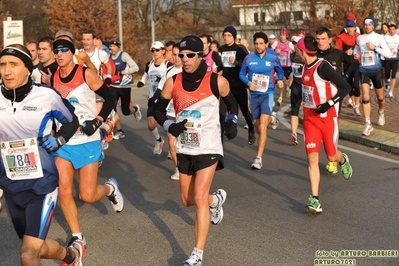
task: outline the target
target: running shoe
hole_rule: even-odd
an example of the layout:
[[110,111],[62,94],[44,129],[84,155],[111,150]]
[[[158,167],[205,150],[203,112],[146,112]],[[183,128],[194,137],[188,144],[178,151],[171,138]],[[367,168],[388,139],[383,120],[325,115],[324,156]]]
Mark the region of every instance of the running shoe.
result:
[[277,106],[282,106],[282,97],[279,97],[277,101],[276,102]]
[[125,135],[123,131],[118,131],[118,132],[114,134],[113,139],[121,139],[125,138]]
[[177,167],[176,166],[175,171],[170,177],[170,179],[174,181],[178,181],[179,179],[179,171]]
[[347,104],[348,107],[353,107],[353,102],[351,98],[349,98]]
[[244,127],[244,129],[249,129],[248,125],[247,123]]
[[387,80],[385,86],[385,91],[389,91],[390,89],[391,81],[389,80]]
[[291,133],[289,137],[289,142],[293,145],[297,145],[299,144],[297,136],[297,133]]
[[137,104],[135,104],[132,106],[137,108],[137,109],[135,113],[133,115],[135,118],[136,122],[139,122],[142,118],[142,114],[140,110],[140,106]]
[[272,115],[272,121],[271,125],[273,130],[274,130],[278,127],[280,122],[279,121],[276,115],[276,112],[272,112],[271,117]]
[[336,174],[338,171],[338,163],[336,162],[328,162],[326,166],[326,170],[328,174]]
[[223,205],[226,199],[227,195],[226,191],[222,189],[219,189],[213,193],[218,199],[218,203],[216,207],[209,207],[211,216],[211,223],[215,225],[217,225],[222,221],[224,213],[223,214],[223,209],[222,205]]
[[198,256],[196,252],[193,251],[190,256],[183,264],[183,266],[202,266],[202,261],[199,256]]
[[78,241],[82,242],[85,249],[86,249],[87,244],[84,235],[82,235],[82,239],[80,239],[76,236],[72,236],[68,242],[66,246],[66,247],[70,247],[71,246],[77,241]]
[[160,155],[162,153],[162,149],[164,142],[163,138],[161,136],[161,141],[156,140],[155,143],[155,145],[153,151],[154,155]]
[[168,152],[167,159],[172,160],[173,159],[171,154],[172,153]]
[[388,96],[388,98],[392,98],[391,99],[396,97],[394,96],[392,91],[389,91]]
[[345,163],[342,165],[341,166],[341,171],[343,175],[344,179],[348,180],[349,179],[351,178],[352,174],[352,168],[350,164],[349,159],[347,155],[347,154],[344,153],[342,154],[345,159]]
[[114,126],[115,128],[115,123],[112,121],[107,121],[103,123],[106,124],[108,129],[105,130],[105,135],[103,139],[104,140],[107,142],[111,142],[114,136],[113,132]]
[[256,140],[255,131],[253,130],[249,130],[248,133],[248,143],[249,145],[253,145],[254,144]]
[[373,90],[374,88],[374,86],[372,82],[370,80],[370,90]]
[[373,130],[373,126],[369,123],[366,123],[365,125],[365,129],[363,130],[362,135],[367,136],[369,136]]
[[360,109],[359,105],[356,106],[356,104],[353,108],[353,112],[355,116],[361,116]]
[[113,191],[112,191],[111,195],[107,196],[109,200],[110,201],[111,201],[114,211],[118,213],[122,211],[124,207],[125,201],[123,196],[119,189],[119,185],[116,179],[114,178],[110,178],[104,183],[109,186],[110,186]]
[[102,150],[103,151],[107,150],[109,148],[109,144],[106,140],[102,139],[104,140],[101,140],[101,144]]
[[377,125],[382,126],[386,125],[385,124],[385,117],[384,112],[382,112],[378,111],[378,118]]
[[257,156],[256,156],[254,161],[252,165],[251,166],[252,169],[257,169],[257,170],[261,169],[263,165],[262,162],[262,158]]
[[322,208],[320,203],[318,199],[314,198],[311,196],[309,196],[309,205],[306,206],[305,211],[309,213],[314,213],[314,214],[323,212],[322,211]]
[[72,245],[67,247],[75,254],[75,255],[74,259],[72,263],[68,264],[64,262],[61,263],[61,266],[83,266],[83,264],[82,259],[85,254],[85,248],[83,242],[80,240],[75,240]]

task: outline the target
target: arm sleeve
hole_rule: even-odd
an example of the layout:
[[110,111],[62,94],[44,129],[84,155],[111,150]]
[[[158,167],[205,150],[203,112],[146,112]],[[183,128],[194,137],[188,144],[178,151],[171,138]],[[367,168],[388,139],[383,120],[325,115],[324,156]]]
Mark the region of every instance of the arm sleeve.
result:
[[125,69],[126,74],[132,74],[139,71],[139,68],[137,64],[131,57],[128,53],[124,52],[122,52],[122,61],[126,62],[126,63],[128,66],[129,67]]
[[273,62],[275,66],[274,67],[276,71],[278,80],[283,80],[284,78],[284,71],[277,56],[276,55],[273,59]]
[[79,121],[77,117],[74,112],[74,107],[67,101],[69,100],[64,99],[55,91],[57,95],[53,104],[53,110],[57,110],[52,112],[55,119],[61,123],[61,126],[56,133],[55,136],[56,137],[62,136],[66,142],[74,135],[77,130],[79,126]]
[[170,101],[171,100],[165,99],[160,95],[156,104],[155,103],[154,112],[154,117],[158,124],[162,126],[164,126],[165,121],[169,120],[168,119],[166,115],[166,109]]
[[223,68],[223,64],[221,58],[221,57],[218,52],[213,52],[212,54],[212,58],[214,62],[217,67],[217,72],[221,71]]
[[391,58],[392,55],[390,50],[385,40],[382,36],[379,35],[380,40],[379,41],[379,45],[381,46],[376,46],[375,49],[376,53],[377,52],[386,58]]
[[320,66],[317,70],[317,72],[322,79],[329,81],[333,83],[334,83],[338,90],[337,94],[333,96],[334,103],[340,99],[342,100],[351,90],[352,89],[349,83],[342,78],[340,74],[335,71],[331,65],[327,62],[322,62]]
[[149,77],[148,75],[149,67],[150,62],[149,61],[146,65],[146,68],[144,73],[141,79],[140,78],[140,83],[141,81],[144,85],[146,83]]
[[238,115],[238,104],[235,98],[231,92],[229,92],[229,94],[227,96],[223,97],[221,97],[225,104],[226,104],[227,108],[227,109],[230,115],[231,114]]
[[106,121],[107,118],[110,113],[115,106],[116,102],[116,100],[114,96],[108,88],[106,84],[104,82],[103,85],[96,91],[95,92],[105,100],[101,109],[98,115],[99,116],[103,118],[103,121]]

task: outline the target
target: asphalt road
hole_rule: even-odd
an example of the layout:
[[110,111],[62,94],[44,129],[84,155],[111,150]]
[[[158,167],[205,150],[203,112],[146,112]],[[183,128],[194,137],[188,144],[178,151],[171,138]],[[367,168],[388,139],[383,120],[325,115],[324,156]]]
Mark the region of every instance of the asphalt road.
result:
[[[399,200],[399,157],[344,141],[340,141],[340,146],[349,156],[354,172],[352,179],[346,182],[340,174],[328,175],[322,171],[320,197],[324,213],[316,215],[305,214],[304,210],[310,191],[307,173],[307,163],[302,139],[296,148],[287,142],[289,132],[283,122],[277,130],[270,130],[262,170],[251,170],[250,166],[254,158],[256,147],[247,145],[244,119],[240,117],[239,134],[235,140],[225,142],[225,169],[217,172],[211,189],[224,188],[228,194],[224,209],[224,219],[220,225],[211,227],[204,255],[204,265],[230,266],[235,265],[312,265],[319,262],[327,263],[326,259],[344,259],[357,265],[399,265],[398,251],[399,243],[399,215],[396,207]],[[145,122],[134,122],[132,117],[122,117],[126,138],[112,141],[110,147],[106,152],[106,158],[99,172],[99,183],[112,176],[118,179],[127,201],[123,212],[116,215],[107,199],[92,205],[84,204],[77,198],[82,230],[87,239],[88,247],[84,261],[86,266],[131,265],[180,265],[189,255],[194,245],[194,208],[186,208],[181,204],[178,183],[169,179],[174,170],[172,161],[166,159],[167,145],[160,156],[153,155],[152,150],[154,143],[153,136],[149,133]],[[1,238],[0,243],[0,266],[19,265],[19,241],[14,231],[5,207],[0,213]],[[69,238],[69,231],[59,208],[57,207],[49,236],[64,244]],[[146,88],[132,90],[134,98],[143,108],[144,116],[146,112]],[[369,250],[394,250],[393,257],[370,257],[378,253],[368,253]],[[344,250],[364,251],[367,253],[351,254],[343,258]],[[55,261],[43,261],[42,265],[60,265]],[[321,155],[320,168],[324,169],[326,157]],[[334,258],[331,251],[336,251],[341,258]]]

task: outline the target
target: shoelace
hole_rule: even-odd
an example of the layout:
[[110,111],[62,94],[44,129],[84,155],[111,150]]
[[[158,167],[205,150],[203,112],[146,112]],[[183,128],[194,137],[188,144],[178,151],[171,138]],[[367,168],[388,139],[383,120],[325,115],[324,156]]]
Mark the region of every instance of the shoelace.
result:
[[107,196],[107,197],[113,204],[117,204],[118,203],[115,196],[115,187],[111,184],[110,184],[113,188],[113,193],[112,191],[111,195]]

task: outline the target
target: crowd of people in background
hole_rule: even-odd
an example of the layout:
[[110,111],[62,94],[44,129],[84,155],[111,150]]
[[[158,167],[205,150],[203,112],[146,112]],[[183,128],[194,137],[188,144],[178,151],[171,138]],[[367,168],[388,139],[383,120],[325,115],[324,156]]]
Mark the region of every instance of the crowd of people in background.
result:
[[[329,161],[326,166],[327,173],[336,174],[339,167],[345,180],[351,179],[353,171],[348,156],[337,149],[339,116],[342,103],[352,107],[354,116],[364,116],[365,127],[361,135],[368,136],[372,133],[370,94],[373,89],[378,101],[378,119],[375,124],[380,127],[385,125],[385,98],[394,98],[399,58],[399,35],[395,24],[382,23],[381,34],[375,33],[376,23],[372,16],[362,19],[362,28],[357,26],[355,14],[349,14],[341,32],[335,39],[329,28],[321,27],[311,34],[300,28],[292,37],[288,28],[282,28],[278,35],[256,32],[251,40],[243,39],[233,26],[227,26],[221,34],[223,45],[208,34],[197,36],[189,35],[180,40],[163,42],[155,41],[149,48],[152,59],[147,62],[141,78],[136,85],[140,89],[149,81],[147,112],[147,126],[154,138],[153,155],[162,155],[165,135],[168,145],[168,157],[173,163],[172,180],[179,181],[182,201],[185,207],[195,206],[195,244],[192,253],[183,264],[187,266],[202,265],[205,244],[210,224],[218,225],[222,220],[227,193],[223,188],[209,193],[215,171],[223,168],[223,142],[237,136],[237,120],[239,108],[245,120],[248,145],[257,145],[257,150],[250,168],[258,170],[263,167],[262,157],[265,152],[269,125],[275,130],[279,125],[275,109],[282,107],[284,96],[290,99],[290,130],[287,140],[293,145],[299,145],[298,133],[300,108],[303,108],[304,145],[307,156],[311,195],[305,209],[309,213],[322,213],[319,197],[320,170],[319,155],[322,144]],[[73,191],[77,190],[82,201],[90,204],[107,197],[116,213],[123,212],[125,201],[117,179],[111,177],[103,184],[98,184],[98,171],[111,141],[126,138],[119,115],[132,116],[137,123],[142,119],[141,109],[132,96],[133,74],[139,71],[139,67],[129,54],[121,50],[121,42],[117,37],[104,44],[93,30],[82,31],[82,49],[76,49],[71,31],[59,30],[54,37],[49,36],[21,45],[9,45],[0,52],[0,67],[2,80],[0,101],[11,108],[0,109],[0,120],[12,117],[0,130],[2,150],[0,184],[0,199],[4,196],[16,232],[21,240],[21,265],[28,265],[31,261],[40,262],[40,258],[60,259],[63,265],[83,265],[82,261],[87,245],[85,237],[81,231]],[[46,237],[57,198],[71,233],[70,241],[63,247]],[[34,156],[37,161],[24,160],[21,169],[12,164],[7,149],[21,144],[29,145],[29,154],[18,151],[20,156]],[[27,105],[33,106],[40,100],[45,102],[40,114],[31,121],[17,122],[17,118],[26,115]],[[78,187],[74,188],[74,172],[78,173]],[[30,215],[27,223],[20,221],[25,215]],[[27,198],[32,202],[21,208]],[[29,128],[29,134],[19,134]],[[158,130],[160,125],[167,133]]]

